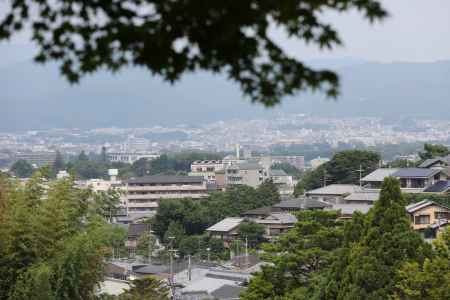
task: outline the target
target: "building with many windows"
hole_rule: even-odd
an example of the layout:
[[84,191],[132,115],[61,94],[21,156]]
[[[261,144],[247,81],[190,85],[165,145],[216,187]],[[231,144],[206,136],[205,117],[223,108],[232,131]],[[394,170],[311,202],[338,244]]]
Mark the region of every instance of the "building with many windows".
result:
[[132,152],[117,152],[113,153],[108,153],[108,157],[109,161],[114,162],[120,162],[127,163],[131,164],[138,160],[142,158],[144,158],[148,160],[152,160],[158,158],[159,158],[159,154],[150,153]]
[[191,172],[187,175],[192,176],[202,176],[209,182],[216,182],[216,172],[223,171],[225,166],[224,162],[221,160],[206,160],[202,161],[194,161],[191,165]]
[[190,198],[197,199],[207,197],[209,187],[205,179],[201,176],[144,176],[146,177],[133,178],[127,181],[125,189],[126,197],[126,206],[129,213],[137,212],[142,213],[151,212],[156,210],[160,201],[164,199],[171,199]]

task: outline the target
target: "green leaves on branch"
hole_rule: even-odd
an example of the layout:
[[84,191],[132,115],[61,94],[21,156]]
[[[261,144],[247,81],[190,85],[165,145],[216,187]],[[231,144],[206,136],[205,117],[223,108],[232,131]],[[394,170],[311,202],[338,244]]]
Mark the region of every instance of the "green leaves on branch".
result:
[[307,90],[324,90],[328,96],[335,97],[339,92],[337,75],[329,70],[314,70],[285,52],[273,38],[273,26],[291,38],[304,41],[325,49],[331,49],[342,44],[339,34],[323,15],[323,11],[340,13],[356,10],[371,22],[382,19],[388,15],[379,2],[374,0],[349,0],[327,1],[306,0],[264,1],[249,0],[243,1],[173,1],[139,0],[119,1],[60,1],[57,6],[51,1],[11,1],[0,21],[0,40],[10,38],[26,26],[32,29],[32,39],[40,49],[34,60],[38,62],[58,61],[63,75],[71,82],[78,82],[82,76],[105,68],[115,72],[129,65],[144,67],[151,73],[173,83],[184,74],[200,70],[206,70],[214,73],[225,72],[230,79],[238,83],[245,95],[253,101],[269,106],[279,103],[283,97]]

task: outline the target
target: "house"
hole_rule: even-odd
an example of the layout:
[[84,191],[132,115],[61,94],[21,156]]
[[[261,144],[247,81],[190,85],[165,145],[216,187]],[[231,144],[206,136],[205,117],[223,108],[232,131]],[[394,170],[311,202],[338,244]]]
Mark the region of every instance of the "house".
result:
[[274,210],[274,208],[270,206],[264,206],[266,207],[262,207],[250,210],[245,212],[241,214],[241,217],[249,219],[262,219],[270,215]]
[[293,212],[303,210],[315,210],[319,209],[321,210],[331,205],[328,203],[313,199],[307,198],[302,198],[304,197],[300,198],[296,198],[283,200],[279,203],[274,205],[273,208],[274,211],[285,212]]
[[450,155],[449,155],[445,157],[440,157],[429,159],[426,160],[419,165],[419,168],[423,168],[440,169],[445,169],[450,166]]
[[439,227],[447,223],[450,219],[450,205],[447,205],[430,200],[425,200],[406,206],[406,210],[411,218],[413,229],[424,232],[428,228],[435,227]]
[[438,169],[414,168],[401,168],[392,174],[392,176],[398,178],[400,181],[400,186],[403,192],[421,192],[425,189],[433,185],[438,181],[447,180],[447,177],[442,170]]
[[238,300],[240,293],[244,290],[246,285],[250,279],[251,274],[246,272],[239,272],[214,268],[207,268],[197,267],[192,269],[190,281],[186,276],[186,272],[179,273],[175,275],[175,282],[183,288],[176,292],[177,296],[177,299],[188,300],[204,300],[208,299],[229,300]]
[[136,224],[129,224],[128,227],[127,240],[125,245],[128,250],[129,254],[129,257],[134,257],[135,255],[138,240],[142,235],[150,233],[150,224],[144,223],[138,223]]
[[359,191],[350,194],[343,199],[343,204],[360,204],[373,205],[375,201],[377,201],[379,198],[380,193],[377,191]]
[[375,170],[361,179],[361,184],[366,190],[369,189],[381,189],[381,186],[385,178],[391,176],[400,169],[396,168],[380,168]]
[[294,225],[297,221],[297,219],[293,214],[287,213],[282,212],[280,213],[272,213],[268,216],[262,219],[259,219],[254,222],[265,226],[265,237],[269,239],[276,237],[294,227]]
[[331,184],[331,185],[308,191],[305,194],[308,198],[325,202],[333,204],[337,203],[341,203],[344,198],[353,193],[358,192],[362,190],[360,186],[348,184]]
[[450,180],[441,180],[443,181],[438,181],[433,185],[426,188],[423,192],[428,193],[439,193],[441,194],[450,193]]
[[370,209],[373,205],[363,204],[333,204],[333,206],[331,207],[326,208],[326,210],[335,210],[340,211],[341,215],[340,214],[340,219],[348,219],[352,218],[353,214],[357,211],[364,214],[367,214]]
[[244,218],[228,217],[206,229],[207,232],[213,237],[218,238],[223,240],[225,245],[226,245],[233,240],[238,236],[238,228],[240,224],[244,221]]
[[374,171],[361,179],[361,183],[365,190],[379,190],[385,178],[391,176],[399,179],[402,191],[411,193],[422,192],[439,181],[447,180],[447,176],[445,171],[441,169],[413,168],[381,168]]

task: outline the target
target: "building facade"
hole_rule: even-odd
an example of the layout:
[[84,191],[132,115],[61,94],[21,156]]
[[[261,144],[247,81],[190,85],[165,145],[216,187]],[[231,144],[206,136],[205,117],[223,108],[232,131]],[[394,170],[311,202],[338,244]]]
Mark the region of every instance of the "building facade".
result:
[[117,152],[113,153],[108,153],[108,157],[109,161],[114,162],[118,162],[127,163],[131,164],[138,160],[142,158],[144,158],[148,160],[152,160],[158,158],[159,158],[160,154],[148,153],[128,152]]
[[143,213],[155,211],[158,207],[159,202],[164,199],[176,199],[185,198],[200,199],[208,196],[208,186],[206,180],[200,176],[147,176],[143,177],[130,179],[126,183],[125,191],[126,193],[126,205],[128,213],[139,212]]

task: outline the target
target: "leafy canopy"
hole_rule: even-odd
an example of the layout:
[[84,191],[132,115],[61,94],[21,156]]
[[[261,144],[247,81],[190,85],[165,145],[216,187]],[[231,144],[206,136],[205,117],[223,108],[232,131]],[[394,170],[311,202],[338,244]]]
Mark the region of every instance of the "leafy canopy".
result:
[[130,65],[142,67],[170,82],[178,80],[183,74],[200,70],[226,73],[228,77],[238,83],[245,94],[255,101],[268,106],[279,103],[283,96],[308,89],[322,89],[330,96],[338,95],[338,76],[329,70],[314,70],[298,60],[289,56],[271,36],[272,27],[279,28],[291,38],[302,40],[328,50],[342,43],[337,30],[322,17],[324,11],[345,12],[355,9],[371,21],[382,19],[388,14],[377,0],[345,0],[327,1],[309,0],[259,1],[255,0],[225,1],[190,0],[176,1],[154,0],[136,0],[92,1],[70,0],[56,1],[11,0],[4,17],[0,19],[0,40],[8,39],[26,27],[31,28],[33,41],[37,44],[39,51],[34,60],[42,63],[53,61],[59,62],[62,74],[71,82],[77,82],[82,76],[104,68],[115,71]]

